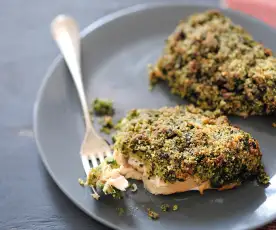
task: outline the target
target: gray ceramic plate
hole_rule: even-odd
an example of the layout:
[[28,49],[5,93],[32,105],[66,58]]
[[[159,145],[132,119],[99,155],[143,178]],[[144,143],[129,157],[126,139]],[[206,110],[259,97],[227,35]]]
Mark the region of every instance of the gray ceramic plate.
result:
[[[124,199],[119,201],[106,197],[97,202],[91,198],[89,189],[82,188],[77,181],[79,177],[85,177],[79,155],[79,150],[84,132],[84,127],[81,110],[75,88],[63,59],[58,58],[50,69],[42,86],[36,103],[34,125],[37,142],[44,164],[52,177],[65,194],[79,207],[89,215],[99,221],[113,228],[120,229],[193,229],[243,229],[254,228],[273,220],[276,216],[276,161],[275,151],[276,147],[275,135],[276,131],[271,125],[276,119],[272,117],[256,117],[244,120],[240,118],[230,118],[233,122],[252,134],[259,141],[264,155],[263,159],[268,172],[272,176],[271,185],[267,188],[260,187],[253,183],[249,183],[234,190],[221,192],[209,191],[202,196],[197,192],[190,192],[168,196],[154,196],[145,191],[139,183],[139,191],[135,194],[127,193]],[[174,105],[184,102],[176,97],[171,96],[166,88],[157,88],[152,92],[148,92],[147,64],[154,61],[161,52],[165,39],[175,27],[179,20],[197,12],[206,11],[208,7],[162,4],[164,5],[145,5],[133,7],[102,18],[84,30],[82,42],[82,60],[85,88],[90,101],[96,97],[112,98],[115,102],[116,112],[116,118],[123,116],[127,110],[134,108],[156,108],[167,105]],[[232,18],[234,22],[242,25],[259,40],[276,52],[276,33],[261,22],[242,14],[227,10],[223,12]],[[178,204],[180,208],[177,212],[162,213],[159,221],[149,221],[145,209],[150,207],[159,212],[161,203]],[[116,207],[125,207],[127,211],[125,215],[119,218]]]

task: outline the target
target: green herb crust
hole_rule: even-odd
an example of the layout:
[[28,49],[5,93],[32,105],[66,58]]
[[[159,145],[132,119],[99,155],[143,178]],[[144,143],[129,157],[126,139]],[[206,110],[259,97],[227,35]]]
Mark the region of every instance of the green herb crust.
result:
[[100,131],[108,135],[109,135],[114,127],[113,120],[111,116],[105,116],[100,120],[99,124],[100,123],[102,127],[101,127]]
[[146,174],[149,178],[157,176],[166,182],[173,183],[177,181],[184,181],[192,175],[199,184],[206,181],[210,181],[212,187],[218,188],[231,183],[240,183],[247,179],[257,177],[261,183],[268,184],[268,178],[263,169],[261,161],[262,155],[260,151],[258,142],[249,134],[230,124],[225,116],[220,116],[217,112],[203,111],[193,106],[181,107],[180,106],[169,108],[165,107],[157,110],[152,109],[136,110],[130,111],[126,117],[120,124],[120,129],[116,134],[114,150],[119,152],[127,159],[131,157],[141,161],[146,167]]
[[159,79],[168,82],[172,92],[190,100],[191,102],[204,109],[212,110],[219,109],[226,114],[233,114],[241,116],[271,114],[276,109],[276,59],[272,54],[271,50],[264,47],[261,43],[257,42],[240,26],[233,24],[231,20],[215,10],[193,15],[186,21],[180,22],[176,29],[167,39],[165,48],[162,56],[155,65],[151,66],[149,75],[151,84],[155,84]]
[[106,115],[112,115],[114,114],[114,110],[112,101],[111,100],[107,100],[101,99],[96,98],[93,102],[92,104],[92,108],[94,113],[101,116]]

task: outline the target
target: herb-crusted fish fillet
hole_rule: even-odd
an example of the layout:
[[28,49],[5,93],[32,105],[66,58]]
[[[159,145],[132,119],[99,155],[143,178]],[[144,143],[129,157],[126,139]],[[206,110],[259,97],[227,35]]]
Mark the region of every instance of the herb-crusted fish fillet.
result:
[[184,98],[188,99],[193,103],[202,108],[212,110],[219,109],[226,114],[233,114],[243,116],[269,114],[276,110],[276,59],[272,54],[271,50],[264,47],[261,43],[257,42],[241,27],[234,24],[230,19],[215,11],[209,11],[204,13],[193,15],[186,21],[180,22],[176,29],[167,39],[165,48],[161,57],[150,69],[150,81],[154,84],[159,80],[163,80],[167,81],[173,93],[177,94]]
[[206,189],[214,188],[223,190],[233,188],[249,178],[257,178],[261,183],[268,184],[268,178],[263,169],[261,161],[262,155],[260,151],[258,142],[247,133],[236,127],[230,125],[226,117],[217,115],[215,112],[203,111],[192,106],[184,107],[177,106],[172,108],[165,107],[157,110],[150,109],[138,110],[132,110],[122,121],[120,125],[120,129],[115,137],[114,153],[114,157],[120,166],[120,172],[128,178],[141,179],[149,191],[155,194],[168,194],[196,189],[202,192]]

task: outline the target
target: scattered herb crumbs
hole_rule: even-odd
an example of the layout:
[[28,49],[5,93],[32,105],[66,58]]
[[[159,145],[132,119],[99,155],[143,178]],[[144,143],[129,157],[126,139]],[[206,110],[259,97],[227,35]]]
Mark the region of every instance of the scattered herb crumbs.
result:
[[275,129],[276,127],[276,122],[273,122],[272,125]]
[[165,212],[169,211],[170,207],[170,205],[168,204],[163,204],[161,205],[161,209],[164,213]]
[[125,212],[124,208],[118,208],[116,209],[117,211],[119,216],[121,216],[125,214]]
[[114,190],[112,194],[112,197],[115,199],[120,200],[118,199],[123,199],[123,195],[122,195],[121,191],[115,188],[114,189]]
[[85,186],[85,181],[80,178],[79,177],[78,181],[81,186]]
[[106,184],[105,185],[103,189],[103,191],[106,195],[108,194],[113,195],[111,196],[115,199],[119,199],[118,200],[123,198],[121,191],[110,185]]
[[103,119],[100,120],[100,124],[102,124],[102,126],[110,128],[113,128],[114,126],[113,121],[111,116],[104,116]]
[[115,128],[114,127],[113,121],[111,116],[104,116],[103,119],[101,119],[99,123],[102,125],[101,129],[100,131],[104,133],[109,134],[111,133],[111,129]]
[[97,194],[94,193],[90,195],[96,200],[99,200],[100,196]]
[[101,132],[107,134],[108,136],[111,132],[111,130],[110,129],[106,127],[102,127],[100,130]]
[[148,213],[148,217],[153,220],[157,220],[159,218],[159,214],[155,212],[149,208],[147,209]]
[[106,115],[112,115],[114,114],[114,110],[112,101],[110,100],[105,100],[96,98],[93,102],[92,105],[92,106],[94,113],[101,116]]
[[123,197],[121,193],[118,192],[113,194],[112,195],[113,198],[118,200],[123,199]]
[[138,189],[136,184],[134,183],[130,186],[132,193],[133,191],[133,193],[137,191],[137,189]]
[[172,211],[173,209],[173,211],[177,211],[178,209],[178,205],[173,205]]

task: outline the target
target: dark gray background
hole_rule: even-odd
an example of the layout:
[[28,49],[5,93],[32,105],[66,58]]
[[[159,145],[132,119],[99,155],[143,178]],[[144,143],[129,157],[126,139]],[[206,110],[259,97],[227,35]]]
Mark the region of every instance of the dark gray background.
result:
[[[76,18],[82,29],[96,19],[109,13],[128,6],[149,1],[145,0],[83,0],[79,1],[57,0],[48,0],[44,1],[34,0],[1,0],[0,5],[0,26],[1,30],[0,41],[0,106],[1,110],[0,121],[0,230],[23,229],[67,229],[97,229],[104,230],[108,229],[87,216],[75,206],[71,202],[57,187],[47,173],[39,157],[33,136],[32,127],[32,111],[36,95],[46,70],[58,53],[57,49],[50,36],[49,29],[50,22],[57,14],[64,13],[69,14]],[[218,0],[193,0],[193,2],[203,2],[216,4]],[[156,0],[150,2],[157,2]]]

